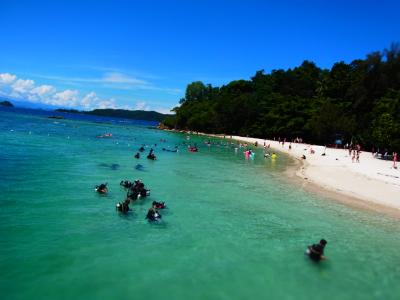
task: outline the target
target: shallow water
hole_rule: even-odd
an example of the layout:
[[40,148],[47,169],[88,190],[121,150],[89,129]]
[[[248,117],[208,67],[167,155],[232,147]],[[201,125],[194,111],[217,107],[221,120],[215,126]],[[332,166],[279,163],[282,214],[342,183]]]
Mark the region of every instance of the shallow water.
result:
[[[183,144],[186,136],[149,129],[144,125],[125,123],[98,123],[81,120],[55,120],[33,113],[7,112],[4,108],[0,113],[0,187],[2,191],[0,198],[0,287],[2,299],[160,299],[249,299],[253,298],[294,299],[324,298],[331,299],[399,299],[400,295],[400,237],[398,221],[375,213],[362,212],[311,194],[285,181],[282,173],[290,162],[282,155],[274,162],[264,160],[258,151],[254,161],[247,161],[231,147],[204,146],[202,138],[192,137],[189,142],[197,142],[200,148],[199,153],[189,153]],[[119,185],[120,180],[141,178],[151,191],[151,196],[131,205],[133,212],[122,216],[115,211],[115,204],[124,198],[125,192]],[[318,241],[322,236],[329,241],[325,252],[329,259],[320,264],[311,263],[303,254],[307,245]],[[152,200],[165,201],[169,208],[162,212],[163,224],[149,224],[144,218]],[[133,156],[142,143],[154,146],[158,161],[148,161],[145,157],[149,147],[138,161]],[[106,197],[96,194],[92,188],[102,182],[108,182],[110,191]],[[172,149],[176,144],[181,148],[178,153],[160,151],[163,147]],[[98,139],[94,137],[112,131],[113,138]]]

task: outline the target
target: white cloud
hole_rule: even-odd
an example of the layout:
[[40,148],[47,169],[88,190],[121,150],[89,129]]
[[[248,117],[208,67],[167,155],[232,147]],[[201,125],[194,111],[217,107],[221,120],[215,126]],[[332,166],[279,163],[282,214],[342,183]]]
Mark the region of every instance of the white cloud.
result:
[[72,107],[77,106],[78,102],[78,91],[74,90],[70,90],[68,89],[61,92],[57,93],[55,93],[52,97],[48,99],[48,104],[54,105],[55,106]]
[[168,108],[158,107],[154,109],[156,111],[163,114],[175,114],[172,112],[171,111],[172,108]]
[[94,103],[98,102],[99,100],[95,92],[91,92],[84,96],[84,97],[80,102],[81,106],[85,109],[91,109]]
[[14,75],[7,73],[1,73],[0,76],[0,84],[4,84],[6,85],[10,84],[15,81],[16,77],[16,75]]
[[97,103],[95,108],[102,109],[107,109],[105,108],[114,109],[118,108],[116,104],[114,99],[110,98],[112,99],[107,100],[103,100]]
[[31,92],[31,93],[36,94],[40,96],[43,96],[47,94],[55,93],[56,89],[53,86],[49,85],[42,85],[32,89]]
[[15,93],[19,93],[21,94],[28,93],[33,89],[34,85],[34,81],[29,79],[25,80],[21,79],[19,79],[14,83],[13,83],[11,87]]
[[145,101],[139,101],[137,102],[136,103],[134,109],[137,110],[149,110],[149,107]]
[[134,85],[147,85],[148,83],[146,81],[142,80],[132,77],[126,75],[121,73],[116,72],[112,72],[110,73],[106,73],[103,78],[103,82],[108,83],[118,83]]
[[99,108],[118,108],[118,107],[114,99],[103,99],[99,98],[95,92],[90,92],[81,99],[79,103],[79,106],[86,110],[94,109]]
[[[88,84],[95,85],[101,84],[105,87],[122,89],[127,90],[143,90],[158,91],[167,93],[171,95],[179,95],[183,92],[181,89],[161,87],[157,86],[150,82],[127,74],[116,71],[111,72],[105,72],[102,76],[96,77],[73,77],[55,76],[51,76],[35,74],[34,76],[39,78],[51,80],[55,80],[70,85],[80,85],[84,84],[87,86]],[[153,76],[152,79],[157,78]],[[103,70],[109,70],[108,68]]]
[[[117,104],[114,98],[105,99],[100,97],[93,91],[80,97],[78,90],[67,89],[59,91],[52,85],[43,85],[35,86],[35,82],[30,79],[20,79],[15,75],[7,73],[0,73],[0,95],[31,102],[40,103],[57,107],[73,108],[88,110],[99,108],[100,109],[108,108],[117,109],[117,108],[131,110],[154,110],[163,113],[170,113],[170,109],[163,107],[154,107],[142,100],[137,101],[133,106],[127,105],[122,106]],[[105,81],[123,84],[147,84],[146,82],[129,77],[122,74],[114,72],[107,75],[104,79]]]

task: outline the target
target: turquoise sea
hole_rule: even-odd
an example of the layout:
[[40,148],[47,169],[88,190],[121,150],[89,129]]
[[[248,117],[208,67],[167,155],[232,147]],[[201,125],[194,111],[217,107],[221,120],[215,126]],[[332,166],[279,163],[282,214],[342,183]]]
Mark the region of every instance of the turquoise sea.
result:
[[[242,153],[236,153],[233,147],[225,146],[226,140],[215,140],[210,148],[203,143],[204,137],[191,136],[189,141],[185,135],[149,129],[147,123],[89,117],[71,117],[61,120],[46,118],[51,113],[0,109],[0,285],[1,299],[191,299],[400,299],[400,221],[372,212],[359,211],[309,193],[287,181],[283,172],[291,162],[281,154],[274,163],[263,158],[259,150],[254,160],[246,161]],[[126,216],[115,212],[115,204],[124,199],[125,192],[119,185],[120,180],[141,178],[151,192],[151,196],[131,205],[133,211]],[[322,237],[328,240],[326,250],[327,260],[319,264],[311,262],[303,253],[307,245],[317,242]],[[150,225],[144,218],[152,200],[166,201],[169,209],[162,211],[163,223]],[[138,161],[133,156],[142,143],[154,147],[158,161],[148,161],[144,156]],[[94,185],[108,181],[110,192],[106,197],[94,193]],[[189,153],[184,143],[198,143],[199,153]],[[160,149],[179,145],[179,153],[164,152]],[[95,136],[111,132],[114,137],[100,139]],[[142,171],[134,167],[141,163]]]

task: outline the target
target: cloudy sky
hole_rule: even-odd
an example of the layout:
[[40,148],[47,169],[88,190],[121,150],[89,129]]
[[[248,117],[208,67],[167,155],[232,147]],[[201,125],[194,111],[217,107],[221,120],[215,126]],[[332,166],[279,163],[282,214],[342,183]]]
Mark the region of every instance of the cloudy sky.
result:
[[105,108],[120,108],[154,110],[166,113],[177,104],[182,96],[188,83],[199,80],[216,85],[226,84],[231,80],[251,77],[257,70],[264,69],[268,72],[274,69],[295,67],[306,59],[314,61],[321,67],[330,68],[334,62],[341,60],[348,62],[354,59],[363,58],[368,53],[389,47],[391,43],[400,41],[400,2],[386,0],[338,1],[255,1],[223,0],[183,1],[90,1],[41,1],[5,0],[0,2],[0,96],[51,106],[82,109]]

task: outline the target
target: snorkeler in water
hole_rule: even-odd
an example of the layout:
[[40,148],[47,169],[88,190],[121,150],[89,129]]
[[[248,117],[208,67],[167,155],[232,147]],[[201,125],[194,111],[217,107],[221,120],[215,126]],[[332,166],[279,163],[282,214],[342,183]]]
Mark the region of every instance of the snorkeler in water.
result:
[[147,218],[149,222],[152,222],[157,221],[161,219],[161,216],[154,207],[151,207],[148,211],[147,215],[146,216],[146,220]]
[[319,261],[327,258],[324,255],[324,250],[327,243],[328,242],[324,239],[321,239],[319,243],[318,244],[314,244],[308,247],[306,251],[306,256],[307,254],[310,258],[311,259],[315,261]]
[[108,192],[107,183],[103,184],[99,184],[101,185],[95,187],[96,192],[103,194],[106,194]]

